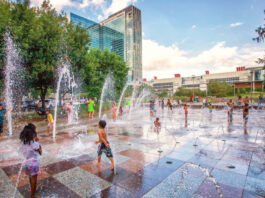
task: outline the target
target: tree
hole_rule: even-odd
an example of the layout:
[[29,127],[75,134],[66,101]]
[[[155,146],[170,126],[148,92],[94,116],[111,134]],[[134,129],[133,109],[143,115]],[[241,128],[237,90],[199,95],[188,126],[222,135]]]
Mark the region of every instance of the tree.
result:
[[221,97],[232,96],[233,94],[233,86],[225,82],[211,81],[208,84],[208,95],[212,96]]
[[115,91],[118,97],[121,92],[127,80],[127,76],[129,68],[127,67],[125,63],[120,56],[113,52],[109,52],[108,50],[101,51],[100,49],[91,49],[87,57],[87,63],[80,71],[84,84],[83,88],[88,93],[89,97],[95,97],[99,98],[106,76],[111,72],[115,82]]
[[[188,97],[193,95],[193,89],[186,89],[182,87],[179,87],[177,91],[176,91],[174,95],[177,96],[186,96]],[[199,89],[194,89],[194,95],[197,96],[206,96],[206,92]]]
[[167,97],[168,96],[168,92],[165,90],[162,91],[162,92],[157,95],[160,97]]
[[3,0],[0,0],[0,91],[2,91],[3,85],[3,70],[5,54],[5,33],[7,30],[8,24],[9,26],[11,16],[10,7],[11,4],[7,1]]
[[50,2],[45,0],[40,8],[36,10],[28,8],[28,10],[31,14],[27,13],[32,17],[31,21],[24,20],[25,26],[21,31],[25,34],[27,33],[27,37],[23,37],[20,33],[15,35],[20,39],[17,39],[21,46],[21,50],[24,58],[25,66],[29,75],[29,82],[31,87],[40,92],[42,102],[42,106],[45,107],[45,97],[49,88],[53,89],[56,73],[56,68],[58,64],[61,47],[60,42],[62,38],[62,26],[63,18],[51,7]]

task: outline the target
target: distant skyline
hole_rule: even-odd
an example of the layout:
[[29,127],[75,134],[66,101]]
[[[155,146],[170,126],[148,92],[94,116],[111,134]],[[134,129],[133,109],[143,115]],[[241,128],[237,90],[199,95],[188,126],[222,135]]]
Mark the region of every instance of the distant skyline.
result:
[[[158,0],[57,0],[49,0],[58,11],[71,12],[98,22],[106,18],[110,15],[132,4],[139,8],[142,12],[143,42],[143,77],[149,80],[155,76],[159,78],[164,78],[173,77],[174,73],[179,73],[183,76],[198,75],[204,74],[204,70],[210,70],[211,73],[227,71],[234,71],[237,66],[254,66],[258,57],[263,57],[265,48],[265,43],[256,43],[251,39],[256,36],[255,29],[264,24],[264,14],[265,4],[264,0],[235,0],[231,1],[209,0],[166,0],[164,1]],[[40,5],[43,0],[31,0],[33,5]]]

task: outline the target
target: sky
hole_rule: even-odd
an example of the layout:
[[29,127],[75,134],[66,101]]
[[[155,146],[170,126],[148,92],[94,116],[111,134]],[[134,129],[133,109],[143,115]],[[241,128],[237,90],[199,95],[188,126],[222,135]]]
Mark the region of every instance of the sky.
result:
[[[255,30],[256,28],[265,24],[264,18],[265,0],[159,0],[50,0],[51,4],[59,11],[63,11],[66,13],[72,12],[79,15],[98,22],[106,18],[110,15],[132,4],[141,10],[142,14],[143,56],[143,77],[149,80],[156,76],[159,78],[170,78],[179,72],[181,76],[202,75],[207,69],[211,73],[231,71],[235,71],[237,66],[253,66],[257,65],[256,61],[258,57],[263,57],[265,53],[265,42],[257,43],[251,39],[257,36]],[[37,6],[41,4],[43,0],[32,0],[32,5]]]

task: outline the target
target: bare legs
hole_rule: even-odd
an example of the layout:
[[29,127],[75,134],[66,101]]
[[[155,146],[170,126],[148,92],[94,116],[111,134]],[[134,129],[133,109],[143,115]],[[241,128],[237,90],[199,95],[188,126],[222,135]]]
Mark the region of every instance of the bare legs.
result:
[[[109,160],[111,161],[112,167],[113,172],[115,167],[115,166],[113,157],[109,157]],[[101,161],[101,156],[98,156],[97,164],[99,165]]]
[[31,189],[31,198],[35,198],[36,189],[37,185],[37,176],[39,175],[35,175],[33,176],[29,176],[29,180]]

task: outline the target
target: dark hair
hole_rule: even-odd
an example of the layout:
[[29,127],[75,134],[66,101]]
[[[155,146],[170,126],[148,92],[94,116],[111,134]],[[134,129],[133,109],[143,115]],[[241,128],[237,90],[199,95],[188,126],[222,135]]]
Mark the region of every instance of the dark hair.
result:
[[156,119],[157,120],[159,120],[158,116]]
[[50,113],[50,110],[49,109],[45,109],[47,110],[45,111]]
[[26,125],[20,134],[20,137],[19,137],[21,141],[25,144],[30,144],[31,141],[33,141],[37,134],[35,130],[36,130],[36,126],[34,124],[28,123],[30,124]]
[[106,124],[106,121],[105,120],[101,120],[99,121],[99,125],[101,128],[105,128]]

